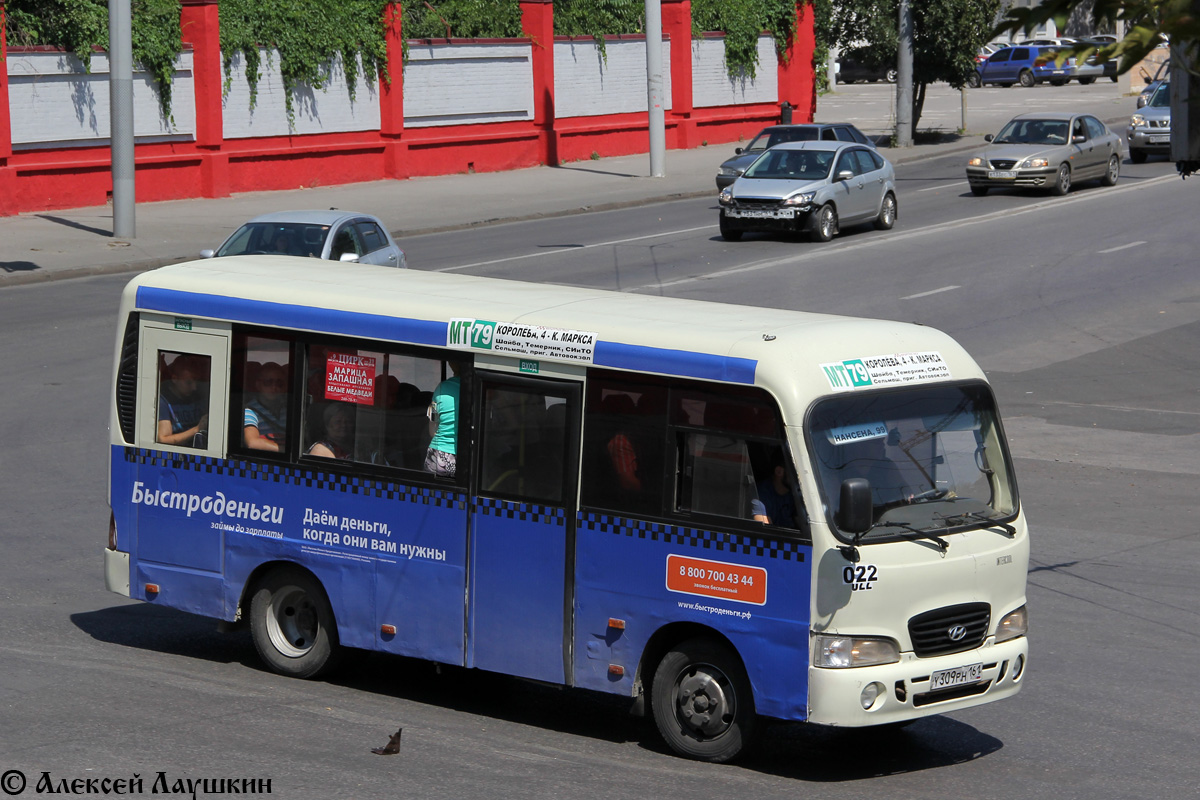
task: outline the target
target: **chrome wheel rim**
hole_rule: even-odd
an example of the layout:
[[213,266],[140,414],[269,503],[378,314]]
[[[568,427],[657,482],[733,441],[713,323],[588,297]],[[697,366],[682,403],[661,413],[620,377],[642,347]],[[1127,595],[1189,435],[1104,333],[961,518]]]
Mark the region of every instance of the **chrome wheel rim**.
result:
[[820,226],[821,233],[823,238],[831,238],[833,234],[833,211],[827,207],[821,211]]
[[295,586],[285,586],[273,594],[266,622],[268,635],[273,646],[280,654],[292,658],[299,658],[310,652],[315,642],[319,628],[318,614],[316,607],[305,591]]
[[1065,165],[1060,169],[1058,181],[1060,190],[1065,193],[1069,190],[1070,184],[1070,173],[1068,168]]

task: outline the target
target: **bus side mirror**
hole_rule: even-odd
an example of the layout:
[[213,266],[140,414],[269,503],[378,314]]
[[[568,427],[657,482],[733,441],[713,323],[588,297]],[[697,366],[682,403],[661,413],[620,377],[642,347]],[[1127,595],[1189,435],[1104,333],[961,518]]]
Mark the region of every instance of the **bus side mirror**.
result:
[[859,534],[869,531],[873,524],[872,514],[873,504],[870,482],[864,478],[858,477],[845,479],[840,486],[840,502],[837,521],[838,526],[844,533]]

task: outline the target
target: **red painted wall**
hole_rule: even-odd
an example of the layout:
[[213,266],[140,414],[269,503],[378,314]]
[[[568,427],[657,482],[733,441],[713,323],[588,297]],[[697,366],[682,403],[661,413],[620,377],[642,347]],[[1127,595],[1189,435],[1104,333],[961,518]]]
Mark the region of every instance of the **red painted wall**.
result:
[[[389,61],[388,74],[380,77],[381,129],[376,131],[265,137],[225,141],[222,134],[222,83],[218,0],[182,0],[181,25],[184,44],[193,50],[196,109],[196,141],[136,145],[137,200],[144,202],[195,197],[222,197],[234,192],[287,189],[393,178],[505,170],[606,156],[645,153],[649,145],[645,113],[554,119],[553,0],[521,0],[523,34],[530,39],[534,88],[533,121],[405,129],[403,121],[401,4],[393,3],[384,11]],[[110,151],[107,146],[12,151],[7,71],[0,68],[0,215],[105,204],[112,193]],[[665,114],[668,147],[687,148],[748,138],[780,117],[775,103],[696,109],[692,106],[691,47],[676,46],[671,55],[672,109]],[[815,106],[812,7],[797,1],[798,31],[778,69],[779,100],[792,103],[795,122],[811,121]],[[691,41],[691,0],[662,0],[664,33],[678,44]],[[3,33],[5,0],[0,0],[0,57],[6,57]]]

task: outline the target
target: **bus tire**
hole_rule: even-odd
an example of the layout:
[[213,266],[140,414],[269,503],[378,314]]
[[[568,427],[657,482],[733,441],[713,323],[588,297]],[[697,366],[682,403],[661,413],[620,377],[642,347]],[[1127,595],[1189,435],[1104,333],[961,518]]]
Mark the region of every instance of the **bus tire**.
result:
[[252,596],[250,611],[250,625],[254,644],[261,658],[273,671],[286,676],[300,678],[314,678],[334,667],[340,649],[335,620],[331,605],[321,584],[308,572],[292,567],[271,570],[258,584]]
[[651,702],[655,723],[666,744],[677,753],[698,760],[719,763],[736,758],[750,743],[756,724],[756,717],[751,687],[741,661],[728,646],[708,639],[693,639],[681,643],[667,653],[656,669],[652,685]]

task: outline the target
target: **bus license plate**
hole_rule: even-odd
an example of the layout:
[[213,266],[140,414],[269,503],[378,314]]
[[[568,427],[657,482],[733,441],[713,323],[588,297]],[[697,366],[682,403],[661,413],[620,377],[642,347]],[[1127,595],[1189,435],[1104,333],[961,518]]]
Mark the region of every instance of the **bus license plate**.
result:
[[1018,173],[1014,170],[1010,170],[1002,171],[995,170],[989,171],[988,175],[989,179],[1016,179]]
[[937,690],[982,681],[982,663],[977,663],[966,666],[933,672],[930,679],[930,690]]

